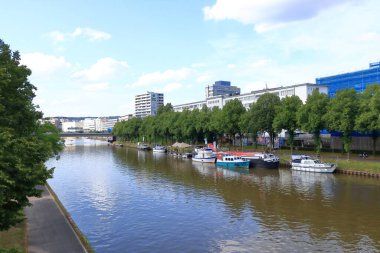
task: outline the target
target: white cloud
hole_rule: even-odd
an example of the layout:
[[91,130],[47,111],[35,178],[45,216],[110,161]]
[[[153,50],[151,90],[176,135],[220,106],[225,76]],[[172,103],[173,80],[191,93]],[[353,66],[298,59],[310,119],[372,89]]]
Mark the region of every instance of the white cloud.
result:
[[30,53],[22,54],[21,59],[21,64],[28,66],[32,71],[32,75],[38,77],[47,78],[58,71],[69,68],[71,64],[65,60],[65,58],[61,56],[56,56],[44,54],[45,53],[36,52],[34,53]]
[[162,88],[162,92],[171,92],[175,90],[177,90],[183,87],[184,86],[180,83],[170,83],[166,85],[165,85],[163,89]]
[[53,31],[49,33],[49,36],[53,39],[54,43],[57,43],[62,42],[66,40],[66,35],[63,33],[59,31]]
[[109,88],[109,84],[104,82],[100,83],[88,84],[83,87],[83,90],[86,91],[94,92],[107,90]]
[[228,69],[232,69],[236,68],[236,65],[234,64],[228,64],[227,67]]
[[213,77],[212,76],[210,73],[202,73],[204,74],[200,74],[196,79],[196,82],[199,83],[205,84],[211,81]]
[[309,19],[317,16],[319,12],[332,6],[353,1],[354,0],[321,0],[317,1],[313,0],[268,0],[264,1],[260,0],[217,0],[215,4],[211,6],[207,6],[203,8],[204,16],[205,20],[214,20],[218,21],[223,20],[235,20],[245,24],[254,24],[257,32],[262,32],[285,25],[285,23]]
[[375,32],[369,32],[361,34],[358,36],[358,40],[360,41],[369,42],[379,42],[380,40],[380,34]]
[[54,43],[58,43],[69,40],[72,40],[79,37],[82,37],[86,39],[91,42],[103,40],[107,40],[111,38],[110,34],[105,32],[86,27],[77,27],[73,32],[69,32],[53,31],[48,34],[50,36]]
[[128,67],[127,63],[123,61],[118,61],[110,57],[106,57],[98,60],[97,62],[87,69],[74,73],[73,76],[75,78],[81,79],[83,80],[96,82],[113,79],[116,79],[123,75],[127,71]]
[[71,35],[75,38],[76,37],[82,36],[86,38],[91,41],[103,40],[107,40],[111,38],[111,35],[107,33],[102,31],[99,31],[89,28],[84,27],[86,28],[77,27]]
[[193,70],[189,68],[183,68],[174,70],[170,69],[163,72],[154,72],[146,74],[141,75],[136,82],[131,85],[128,86],[132,87],[139,87],[148,86],[153,84],[157,84],[174,81],[179,81],[187,79],[193,72]]

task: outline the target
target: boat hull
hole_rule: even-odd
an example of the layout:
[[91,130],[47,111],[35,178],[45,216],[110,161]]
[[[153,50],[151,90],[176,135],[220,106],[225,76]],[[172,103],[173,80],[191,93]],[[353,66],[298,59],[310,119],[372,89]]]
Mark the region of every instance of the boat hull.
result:
[[292,170],[308,172],[319,173],[332,173],[335,171],[336,167],[335,165],[331,166],[319,167],[303,166],[299,165],[293,165],[293,163],[291,168]]
[[249,168],[249,161],[238,162],[230,161],[221,161],[217,160],[216,164],[219,166],[232,167],[240,167]]
[[246,160],[249,161],[249,167],[252,168],[257,168],[274,169],[278,169],[279,167],[279,161],[265,161],[261,159],[257,159],[246,157],[242,157]]
[[154,149],[153,147],[153,152],[156,153],[165,153],[166,151],[166,149]]
[[194,157],[193,156],[192,161],[196,162],[205,163],[215,163],[216,158],[215,157],[203,158],[198,158]]

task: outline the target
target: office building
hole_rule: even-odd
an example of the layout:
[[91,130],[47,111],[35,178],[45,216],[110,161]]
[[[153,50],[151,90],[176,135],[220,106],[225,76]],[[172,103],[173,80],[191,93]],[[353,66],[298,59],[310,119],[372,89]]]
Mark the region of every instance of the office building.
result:
[[144,117],[150,115],[156,115],[158,110],[159,106],[164,105],[164,95],[161,93],[147,92],[147,93],[135,96],[135,116],[138,117]]
[[321,85],[327,85],[329,89],[329,93],[328,93],[330,97],[334,97],[337,91],[341,89],[348,88],[354,88],[358,92],[363,92],[367,85],[375,83],[380,83],[380,62],[369,63],[369,69],[365,69],[363,70],[345,73],[326,77],[316,78],[316,84]]
[[227,95],[232,96],[239,95],[240,93],[240,88],[239,88],[235,86],[231,86],[231,82],[227,81],[216,81],[214,84],[210,85],[209,85],[205,88],[206,98],[206,99],[209,98],[222,95]]
[[189,110],[193,110],[197,108],[200,110],[205,105],[209,108],[217,107],[222,108],[225,104],[231,100],[236,99],[240,100],[245,108],[248,109],[252,103],[255,103],[260,96],[266,93],[272,93],[280,97],[280,99],[289,96],[297,96],[305,103],[308,96],[315,90],[319,90],[320,93],[328,94],[328,87],[324,85],[319,85],[308,83],[300,84],[289,86],[260,90],[253,91],[249,93],[242,94],[233,96],[227,95],[222,95],[210,97],[203,101],[201,101],[183,104],[173,106],[174,111],[181,112],[186,109]]

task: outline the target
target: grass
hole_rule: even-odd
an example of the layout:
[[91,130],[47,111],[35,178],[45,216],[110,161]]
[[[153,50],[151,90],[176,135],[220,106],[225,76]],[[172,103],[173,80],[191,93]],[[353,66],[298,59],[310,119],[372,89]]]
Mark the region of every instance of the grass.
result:
[[[339,169],[345,170],[349,170],[365,172],[376,173],[380,173],[380,162],[378,162],[367,160],[359,161],[361,160],[340,160],[334,162],[337,163]],[[330,161],[333,162],[335,161]]]
[[[320,152],[320,160],[323,162],[328,162],[337,164],[337,168],[343,170],[347,170],[358,171],[363,172],[376,173],[380,174],[380,157],[372,156],[370,153],[370,157],[365,159],[359,158],[358,154],[350,154],[350,160],[347,160],[347,154],[340,152]],[[275,150],[275,154],[279,157],[282,164],[289,164],[290,160],[290,150]],[[308,150],[294,150],[293,153],[299,154],[303,154],[312,156],[316,156],[316,152]],[[265,150],[261,147],[255,150],[251,147],[244,147],[244,151],[255,151],[262,152]],[[239,147],[235,147],[236,149],[241,148]]]
[[10,230],[0,232],[0,252],[26,252],[26,221],[23,221],[17,225],[9,229]]
[[69,213],[63,205],[56,194],[55,193],[48,184],[47,187],[58,205],[67,218],[75,232],[85,248],[86,248],[87,252],[92,253],[94,253],[95,252],[91,246],[87,239],[82,233],[75,223],[72,219]]
[[[350,154],[350,160],[347,160],[347,155],[341,153],[321,152],[320,157],[320,161],[325,162],[333,163],[337,164],[337,168],[343,170],[348,170],[364,172],[375,173],[380,173],[380,159],[377,157],[372,157],[365,159],[358,158],[357,154]],[[280,158],[281,163],[289,163],[290,159],[290,154],[289,156],[290,151],[281,151],[277,154]],[[309,151],[298,151],[297,153],[305,154],[306,155],[315,156],[315,152]]]

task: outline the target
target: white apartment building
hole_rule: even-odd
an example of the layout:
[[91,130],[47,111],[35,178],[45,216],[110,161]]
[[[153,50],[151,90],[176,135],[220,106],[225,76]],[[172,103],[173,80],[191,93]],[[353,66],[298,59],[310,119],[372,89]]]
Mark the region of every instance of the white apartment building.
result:
[[105,117],[103,118],[99,118],[95,119],[95,130],[100,132],[104,132],[110,130],[108,129],[112,129],[117,122],[119,120],[116,118],[109,118]]
[[126,114],[128,115],[120,116],[118,120],[119,122],[123,121],[127,121],[133,117],[135,116],[132,114]]
[[164,95],[161,93],[147,92],[147,93],[135,96],[135,116],[138,117],[144,117],[150,115],[155,115],[157,114],[157,110],[159,106],[164,105]]
[[304,104],[306,102],[307,98],[313,91],[317,89],[321,93],[328,94],[328,86],[312,84],[310,83],[304,83],[290,86],[280,87],[268,89],[253,91],[252,92],[234,96],[223,95],[206,98],[206,100],[178,105],[173,106],[174,111],[181,112],[186,109],[191,110],[196,108],[201,109],[205,105],[209,108],[217,107],[222,108],[229,101],[235,99],[239,99],[247,110],[253,102],[254,104],[260,96],[266,93],[273,93],[280,97],[280,99],[285,97],[294,95],[299,97]]
[[85,118],[83,121],[83,129],[85,132],[96,131],[95,120],[96,119],[90,118]]
[[65,132],[78,132],[83,131],[83,121],[65,121],[63,122],[62,123],[62,131]]

